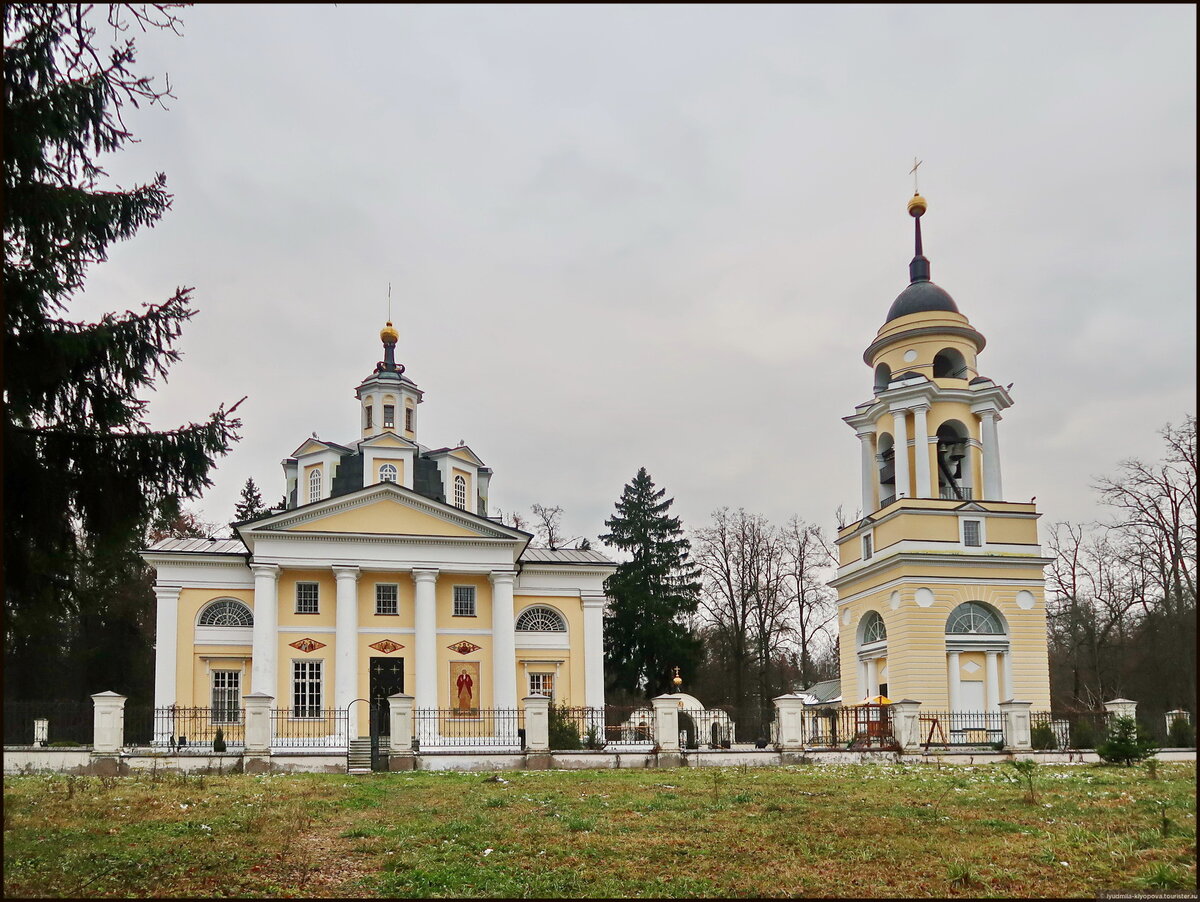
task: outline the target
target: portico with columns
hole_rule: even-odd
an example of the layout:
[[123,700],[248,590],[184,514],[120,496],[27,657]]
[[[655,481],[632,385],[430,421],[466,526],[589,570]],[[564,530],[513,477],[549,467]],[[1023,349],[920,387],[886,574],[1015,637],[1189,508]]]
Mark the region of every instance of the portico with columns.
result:
[[469,446],[431,448],[419,442],[415,410],[425,397],[394,359],[398,331],[390,324],[381,332],[385,357],[358,389],[360,438],[344,444],[309,438],[283,463],[288,505],[235,526],[229,539],[164,539],[142,553],[157,572],[156,707],[229,708],[251,692],[271,696],[276,718],[316,719],[329,710],[348,711],[349,737],[367,735],[371,705],[386,713],[387,697],[406,692],[417,710],[440,709],[467,718],[483,709],[516,709],[534,693],[574,707],[604,706],[603,639],[604,581],[617,565],[598,551],[535,547],[531,535],[487,514],[492,472]]
[[930,281],[930,263],[923,253],[921,223],[927,202],[916,194],[908,204],[915,225],[916,251],[910,266],[910,284],[899,294],[862,358],[874,373],[872,396],[845,418],[860,443],[859,517],[838,532],[839,572],[831,584],[837,589],[843,699],[849,704],[876,695],[920,700],[924,710],[999,712],[1002,701],[1017,698],[1048,709],[1049,689],[1043,566],[1051,561],[1040,553],[1035,504],[1005,500],[998,423],[1013,403],[1008,389],[979,371],[978,356],[987,343],[946,291]]

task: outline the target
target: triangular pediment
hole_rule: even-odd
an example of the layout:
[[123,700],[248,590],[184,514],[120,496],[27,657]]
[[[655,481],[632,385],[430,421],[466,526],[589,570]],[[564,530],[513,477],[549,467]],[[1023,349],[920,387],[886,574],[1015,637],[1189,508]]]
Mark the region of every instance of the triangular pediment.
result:
[[505,539],[525,542],[531,537],[525,533],[425,497],[394,483],[381,483],[355,492],[307,505],[258,521],[246,530],[247,537],[285,532],[438,537],[457,539]]
[[341,446],[331,443],[326,442],[316,438],[307,438],[303,444],[292,453],[291,457],[295,458],[315,452],[330,450],[334,450],[343,453],[348,450]]
[[442,457],[453,457],[470,463],[478,467],[485,466],[483,462],[468,445],[461,445],[454,448],[444,448],[429,452],[428,456],[432,459],[436,459]]
[[968,501],[954,508],[955,511],[959,511],[987,513],[988,509],[973,501]]
[[359,448],[372,447],[378,447],[412,449],[415,450],[417,447],[416,443],[390,432],[386,432],[375,436],[365,439],[359,443]]

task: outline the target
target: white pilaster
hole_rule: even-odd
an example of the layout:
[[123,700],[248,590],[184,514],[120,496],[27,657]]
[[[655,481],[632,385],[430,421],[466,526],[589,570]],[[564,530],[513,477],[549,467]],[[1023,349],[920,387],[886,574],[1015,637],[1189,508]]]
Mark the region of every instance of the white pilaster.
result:
[[602,709],[605,704],[603,665],[603,614],[606,601],[606,596],[582,596],[584,634],[583,638],[584,662],[584,705],[590,708]]
[[949,691],[949,706],[951,712],[958,712],[961,707],[961,688],[960,653],[956,651],[949,651],[947,655],[948,681]]
[[279,565],[254,563],[250,565],[254,575],[254,606],[253,615],[251,692],[264,693],[273,697],[278,695],[277,664],[278,580]]
[[999,710],[999,684],[998,651],[985,651],[985,666],[986,686],[985,690],[986,708],[987,712],[995,712]]
[[985,500],[999,501],[1003,499],[1000,456],[998,441],[997,421],[1002,417],[993,408],[977,411],[981,419],[981,438],[983,465],[983,496]]
[[926,404],[914,408],[914,450],[916,473],[916,497],[923,498],[932,498],[932,493],[927,414],[929,408]]
[[896,494],[897,499],[912,497],[912,493],[909,474],[908,442],[906,418],[907,410],[893,410],[894,438],[894,454]]
[[1011,651],[1002,653],[1003,687],[1003,696],[1004,700],[1012,700],[1016,698],[1016,694],[1013,681],[1012,658]]
[[[492,571],[490,575],[492,586],[492,603],[493,707],[498,708],[517,708],[514,604],[513,589],[516,574],[512,571]],[[585,668],[586,664],[586,649],[585,645]]]
[[865,661],[859,659],[858,666],[858,693],[857,697],[860,699],[867,697],[868,693],[868,676],[867,665]]
[[348,734],[350,738],[358,738],[357,713],[359,706],[350,704],[357,698],[358,668],[358,612],[357,585],[359,570],[358,566],[334,566],[333,570],[336,580],[334,707],[349,710],[348,723]]
[[867,668],[867,688],[866,697],[872,697],[878,694],[878,659],[874,658],[868,658],[866,662]]
[[182,587],[155,585],[154,590],[156,601],[155,673],[154,706],[158,708],[173,706],[176,702],[178,626],[178,603]]
[[436,585],[438,569],[413,569],[412,576],[415,584],[414,611],[415,643],[415,708],[422,709],[438,707],[436,621]]
[[874,433],[873,429],[857,432],[861,448],[861,496],[862,512],[864,516],[877,509],[875,498],[875,488],[877,481],[876,455],[874,449]]

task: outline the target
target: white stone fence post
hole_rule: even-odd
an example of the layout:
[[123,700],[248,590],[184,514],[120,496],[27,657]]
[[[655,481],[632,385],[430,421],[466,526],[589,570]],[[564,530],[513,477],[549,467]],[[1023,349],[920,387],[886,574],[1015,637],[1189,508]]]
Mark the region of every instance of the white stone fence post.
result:
[[266,692],[255,692],[244,696],[246,717],[244,750],[246,755],[266,756],[270,754],[272,735],[271,706],[275,698]]
[[776,713],[776,747],[780,750],[799,750],[803,748],[803,733],[802,724],[804,701],[802,697],[793,693],[774,698],[773,702]]
[[660,751],[671,752],[676,752],[680,751],[679,734],[679,721],[678,714],[680,701],[677,696],[670,694],[664,694],[651,700],[654,711],[654,740]]
[[91,695],[94,705],[94,725],[93,754],[115,755],[119,753],[124,743],[124,708],[128,697],[110,691]]
[[550,698],[540,694],[533,694],[523,699],[525,722],[525,748],[527,752],[542,752],[550,750],[548,721]]
[[397,693],[388,697],[390,733],[389,737],[390,747],[390,754],[395,755],[411,754],[413,750],[413,721],[414,697],[403,693]]
[[1137,702],[1135,701],[1123,698],[1119,698],[1105,702],[1104,705],[1109,720],[1116,717],[1127,717],[1132,719],[1136,719]]
[[998,704],[1003,718],[1003,730],[1005,749],[1012,751],[1028,751],[1032,749],[1032,730],[1030,714],[1032,702],[1009,700]]
[[919,715],[920,702],[909,699],[904,699],[888,705],[888,710],[892,724],[893,736],[903,753],[919,749],[921,742],[921,733]]

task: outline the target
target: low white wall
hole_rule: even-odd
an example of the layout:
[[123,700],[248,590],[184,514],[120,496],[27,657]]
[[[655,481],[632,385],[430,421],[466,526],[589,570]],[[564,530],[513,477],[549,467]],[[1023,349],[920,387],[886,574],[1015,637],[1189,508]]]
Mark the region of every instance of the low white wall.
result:
[[467,772],[507,770],[522,770],[525,765],[525,756],[521,754],[484,754],[457,754],[443,755],[425,754],[416,756],[416,769],[428,771],[463,771]]
[[79,773],[91,763],[91,749],[42,748],[10,749],[5,748],[3,755],[3,773],[8,774],[47,772]]
[[741,752],[734,750],[692,750],[685,753],[685,765],[691,767],[721,767],[746,765],[751,766],[778,766],[783,762],[780,752],[758,750]]
[[641,752],[608,753],[591,751],[585,752],[560,751],[551,753],[552,765],[555,769],[571,770],[594,769],[642,769],[654,766],[654,755]]

